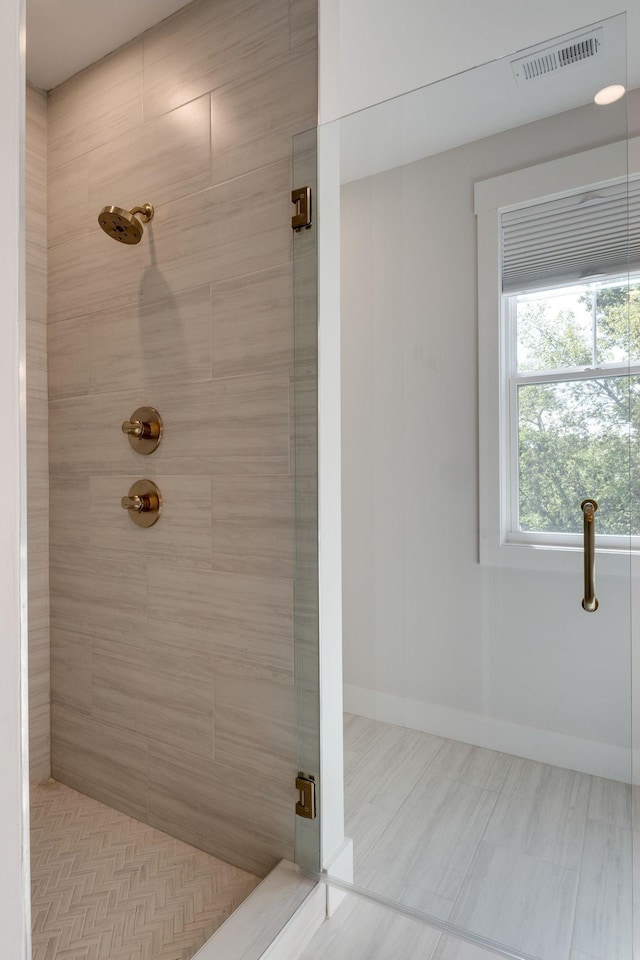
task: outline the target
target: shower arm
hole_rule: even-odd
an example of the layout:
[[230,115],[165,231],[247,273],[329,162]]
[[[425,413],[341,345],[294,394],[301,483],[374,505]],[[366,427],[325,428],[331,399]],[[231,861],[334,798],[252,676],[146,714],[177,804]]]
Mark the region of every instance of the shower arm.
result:
[[144,222],[148,222],[153,216],[154,210],[151,204],[148,203],[143,206],[137,206],[132,208],[129,212],[133,215],[140,215]]

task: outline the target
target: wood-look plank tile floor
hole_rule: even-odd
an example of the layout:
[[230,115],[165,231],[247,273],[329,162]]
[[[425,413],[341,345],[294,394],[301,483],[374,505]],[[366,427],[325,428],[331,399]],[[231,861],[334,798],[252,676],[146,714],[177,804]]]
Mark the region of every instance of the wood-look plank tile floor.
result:
[[[632,904],[632,811],[630,785],[348,714],[345,718],[345,794],[346,834],[354,839],[354,884],[490,942],[505,944],[517,953],[545,960],[631,960]],[[484,960],[495,954],[352,897],[321,930],[304,955],[304,960],[391,960],[419,953],[421,960]]]
[[31,831],[33,960],[190,960],[202,945],[253,890],[260,879],[196,849],[52,780],[31,789]]

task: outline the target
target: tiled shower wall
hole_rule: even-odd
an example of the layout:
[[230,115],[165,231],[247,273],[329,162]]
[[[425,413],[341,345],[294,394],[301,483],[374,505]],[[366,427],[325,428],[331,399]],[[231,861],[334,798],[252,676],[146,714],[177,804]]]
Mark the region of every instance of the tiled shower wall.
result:
[[[51,527],[52,760],[54,778],[253,872],[264,873],[281,857],[293,857],[295,749],[295,703],[293,681],[293,472],[291,390],[293,350],[291,136],[317,122],[316,0],[200,0],[49,94],[49,308]],[[156,214],[138,246],[117,245],[97,228],[97,213],[106,203],[129,207],[149,201]],[[119,426],[141,404],[155,405],[164,419],[165,435],[158,451],[146,458],[134,453]],[[154,479],[164,496],[164,512],[156,527],[137,528],[119,504],[133,481],[145,476]]]
[[47,209],[46,205],[47,179],[46,161],[47,145],[46,94],[27,86],[26,95],[26,163],[25,168],[26,240],[27,394],[28,438],[27,465],[28,484],[29,680],[30,778],[36,782],[50,777],[49,558],[49,535],[47,357]]

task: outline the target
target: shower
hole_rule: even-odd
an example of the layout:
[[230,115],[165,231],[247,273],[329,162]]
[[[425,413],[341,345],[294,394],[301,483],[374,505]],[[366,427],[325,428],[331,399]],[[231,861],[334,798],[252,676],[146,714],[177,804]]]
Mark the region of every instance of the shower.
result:
[[105,206],[101,211],[98,217],[99,224],[105,232],[119,242],[127,244],[136,244],[140,242],[144,231],[142,224],[135,214],[138,214],[144,223],[148,223],[153,217],[154,209],[151,204],[147,203],[142,206],[134,207],[130,211],[117,206]]

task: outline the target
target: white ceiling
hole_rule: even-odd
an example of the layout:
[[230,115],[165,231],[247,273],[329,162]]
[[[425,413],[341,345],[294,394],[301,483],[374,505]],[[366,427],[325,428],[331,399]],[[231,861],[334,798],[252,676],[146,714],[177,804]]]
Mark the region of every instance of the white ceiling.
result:
[[188,0],[27,0],[27,79],[41,89],[50,90],[88,65],[95,62],[187,4]]

